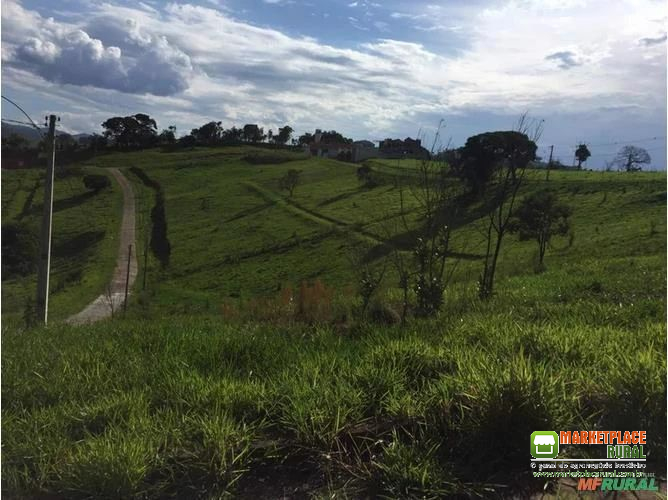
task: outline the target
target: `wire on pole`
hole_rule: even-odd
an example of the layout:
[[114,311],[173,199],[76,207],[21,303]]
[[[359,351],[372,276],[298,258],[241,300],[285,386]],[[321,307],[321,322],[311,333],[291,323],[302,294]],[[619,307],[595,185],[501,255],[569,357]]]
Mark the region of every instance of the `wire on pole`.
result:
[[4,99],[14,106],[26,116],[31,123],[34,128],[39,132],[41,137],[44,138],[44,135],[41,129],[35,123],[32,119],[20,106],[10,99],[3,95],[0,95],[1,98]]

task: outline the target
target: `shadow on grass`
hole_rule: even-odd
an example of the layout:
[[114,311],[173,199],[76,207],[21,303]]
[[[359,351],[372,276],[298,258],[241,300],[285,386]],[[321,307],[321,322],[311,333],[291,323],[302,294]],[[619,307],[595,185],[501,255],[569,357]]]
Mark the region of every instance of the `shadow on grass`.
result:
[[346,191],[335,196],[322,201],[316,207],[323,207],[344,199],[349,198],[366,190],[365,188],[361,187],[353,190]]
[[270,207],[276,204],[272,202],[268,202],[263,204],[241,211],[234,215],[224,221],[225,223],[232,222],[245,217],[259,213]]
[[78,257],[92,253],[93,247],[104,239],[106,232],[103,230],[99,231],[87,231],[79,234],[65,241],[54,242],[52,253],[55,258],[69,258]]
[[[53,205],[53,211],[56,212],[79,206],[99,194],[99,192],[93,191],[88,191],[72,196],[66,199],[54,200]],[[31,206],[29,212],[34,215],[42,214],[43,209],[43,205],[41,202],[40,204]]]

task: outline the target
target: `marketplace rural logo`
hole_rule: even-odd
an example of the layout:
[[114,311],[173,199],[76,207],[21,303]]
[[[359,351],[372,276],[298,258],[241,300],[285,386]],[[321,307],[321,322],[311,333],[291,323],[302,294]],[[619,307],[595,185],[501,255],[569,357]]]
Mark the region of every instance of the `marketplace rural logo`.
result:
[[[645,490],[658,491],[654,475],[645,471],[646,453],[646,431],[559,431],[534,431],[530,437],[531,466],[534,470],[534,477],[565,478],[578,478],[578,490]],[[605,446],[606,458],[558,458],[561,445],[594,445]]]
[[559,433],[552,431],[535,431],[531,434],[530,442],[531,455],[536,459],[555,459],[559,452],[559,445],[606,445],[606,459],[645,459],[646,431],[560,431]]

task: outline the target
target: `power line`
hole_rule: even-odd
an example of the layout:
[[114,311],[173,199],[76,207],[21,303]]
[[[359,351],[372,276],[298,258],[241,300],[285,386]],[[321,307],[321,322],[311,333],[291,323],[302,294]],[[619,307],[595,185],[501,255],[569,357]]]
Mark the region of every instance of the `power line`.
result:
[[[616,153],[606,153],[602,154],[598,153],[596,154],[592,153],[592,157],[600,157],[605,156],[603,157],[611,156],[615,156],[619,154],[619,152],[614,152]],[[665,148],[658,146],[657,147],[647,148],[642,148],[648,151],[654,151]]]
[[21,111],[28,119],[31,123],[34,128],[39,132],[42,138],[44,138],[44,136],[41,130],[35,123],[32,119],[20,106],[10,99],[3,95],[0,95],[1,98],[4,99]]
[[[635,139],[621,140],[613,142],[606,143],[590,144],[585,141],[579,141],[577,145],[563,143],[561,144],[554,144],[555,147],[562,147],[575,148],[581,143],[585,144],[589,147],[598,147],[619,145],[624,144],[628,144],[653,141],[657,140],[666,139],[666,136],[653,136],[655,137],[650,137]],[[540,147],[549,148],[551,145],[540,145]]]
[[33,127],[33,124],[28,122],[21,121],[3,118],[2,117],[2,122],[7,122],[17,124],[26,125],[32,127]]
[[656,137],[639,139],[626,140],[608,143],[595,144],[587,145],[593,147],[611,146],[623,144],[628,144],[642,142],[647,142],[666,138],[666,136],[654,136]]

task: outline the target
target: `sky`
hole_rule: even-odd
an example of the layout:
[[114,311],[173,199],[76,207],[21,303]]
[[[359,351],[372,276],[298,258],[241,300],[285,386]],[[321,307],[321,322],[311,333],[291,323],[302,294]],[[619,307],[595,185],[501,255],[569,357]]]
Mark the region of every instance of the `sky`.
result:
[[[666,169],[666,43],[667,9],[665,0],[297,0],[193,0],[189,2],[61,0],[2,0],[2,94],[19,103],[35,120],[52,113],[61,117],[60,129],[70,132],[101,132],[101,122],[112,116],[147,113],[157,120],[160,129],[175,125],[179,136],[214,119],[226,127],[251,123],[275,130],[288,123],[298,134],[318,128],[337,131],[355,139],[379,140],[389,137],[422,137],[429,148],[440,123],[439,146],[462,146],[469,136],[488,131],[512,129],[523,113],[543,124],[538,153],[546,159],[553,144],[555,158],[572,165],[576,144],[587,143],[592,154],[586,166],[602,169],[623,145],[632,144],[649,150],[653,168]],[[2,103],[2,118],[21,119],[19,112]]]

